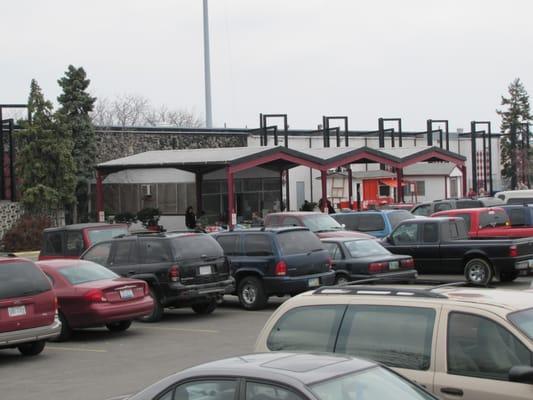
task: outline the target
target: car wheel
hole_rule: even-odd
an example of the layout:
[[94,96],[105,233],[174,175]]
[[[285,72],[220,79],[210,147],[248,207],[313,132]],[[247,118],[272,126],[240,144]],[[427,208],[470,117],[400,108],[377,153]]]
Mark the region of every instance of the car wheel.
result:
[[257,310],[265,307],[268,300],[268,298],[265,294],[263,286],[261,280],[254,276],[248,276],[241,280],[238,286],[238,294],[239,300],[241,304],[245,309],[250,310]]
[[209,302],[201,303],[199,303],[192,305],[192,308],[195,313],[203,315],[212,313],[216,308],[217,307],[217,303],[214,299]]
[[516,271],[512,271],[510,272],[501,272],[500,275],[500,282],[511,282],[515,280],[518,276],[518,272]]
[[61,330],[58,336],[50,340],[50,341],[55,342],[59,342],[66,341],[71,337],[72,333],[72,329],[67,321],[65,316],[60,312],[59,313],[59,319],[61,323]]
[[44,350],[46,342],[44,340],[40,340],[35,342],[25,343],[18,346],[18,349],[21,354],[25,356],[34,356],[39,354]]
[[131,326],[132,322],[133,321],[126,320],[128,321],[122,321],[106,324],[107,329],[112,332],[121,332],[125,331]]
[[156,322],[161,320],[163,316],[164,308],[159,299],[157,295],[152,287],[150,287],[149,292],[154,301],[154,307],[151,314],[141,317],[138,320],[142,322]]
[[350,281],[346,275],[340,274],[336,276],[335,281],[335,285],[343,285],[349,283]]
[[468,261],[465,266],[464,274],[467,281],[473,283],[477,285],[481,285],[485,286],[489,284],[492,280],[493,276],[493,271],[491,265],[485,260],[480,258],[476,258]]

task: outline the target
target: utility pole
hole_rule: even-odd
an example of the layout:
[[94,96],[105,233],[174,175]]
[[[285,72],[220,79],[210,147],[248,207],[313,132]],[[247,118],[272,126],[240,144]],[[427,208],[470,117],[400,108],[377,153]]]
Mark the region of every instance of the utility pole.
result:
[[206,128],[212,128],[212,116],[211,93],[210,61],[209,31],[208,3],[208,0],[203,0],[203,19],[204,41],[204,69],[205,91],[205,108]]

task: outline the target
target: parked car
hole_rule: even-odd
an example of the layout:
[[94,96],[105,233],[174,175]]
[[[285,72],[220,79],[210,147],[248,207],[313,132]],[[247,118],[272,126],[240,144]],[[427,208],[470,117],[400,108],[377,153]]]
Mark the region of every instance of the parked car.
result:
[[500,207],[506,212],[508,216],[512,227],[533,227],[533,206],[515,205],[505,205]]
[[337,238],[322,239],[323,245],[328,251],[333,261],[333,268],[335,272],[335,284],[343,284],[352,281],[376,276],[396,280],[400,279],[407,280],[415,278],[417,274],[412,256],[399,255],[393,254],[382,246],[379,242],[371,239]]
[[366,238],[371,238],[372,236],[363,233],[348,231],[340,224],[328,214],[326,214],[319,212],[282,212],[276,213],[267,214],[264,221],[265,227],[294,226],[302,226],[308,228],[320,238],[345,236],[349,237]]
[[247,309],[254,310],[261,309],[266,305],[269,296],[293,295],[323,285],[333,284],[335,275],[331,268],[331,259],[319,240],[309,229],[298,227],[281,227],[277,228],[252,229],[220,233],[213,235],[222,247],[231,264],[231,275],[236,279],[236,293],[242,306]]
[[160,234],[128,236],[100,242],[88,249],[80,258],[105,266],[120,276],[146,281],[151,295],[155,302],[153,312],[140,320],[147,322],[159,321],[162,317],[165,307],[177,308],[190,306],[198,314],[208,314],[213,312],[225,293],[229,294],[234,291],[234,280],[229,274],[229,264],[219,244],[210,235],[197,233],[175,234]]
[[[370,359],[392,368],[397,372],[421,385],[441,399],[488,400],[529,400],[533,398],[533,311],[531,307],[531,292],[493,289],[440,287],[424,289],[414,289],[408,286],[399,287],[350,285],[337,288],[321,288],[301,294],[285,302],[272,314],[259,335],[255,347],[256,352],[280,351],[315,352],[332,352]],[[381,399],[398,399],[393,395]]]
[[520,238],[533,236],[533,227],[512,227],[508,216],[504,209],[500,207],[460,209],[439,212],[432,215],[432,217],[451,217],[462,218],[465,222],[469,238]]
[[503,205],[503,201],[497,198],[491,197],[484,197],[476,199],[454,199],[438,200],[431,202],[420,203],[411,209],[411,213],[416,216],[429,216],[437,212],[455,209],[477,208],[484,207],[489,207]]
[[510,205],[516,205],[533,204],[533,190],[513,190],[509,191],[503,191],[495,193],[495,197],[501,199],[505,204]]
[[519,274],[527,275],[532,271],[533,263],[533,238],[511,239],[491,239],[477,240],[469,239],[464,220],[460,218],[450,217],[437,217],[404,221],[388,236],[381,243],[393,253],[411,255],[414,259],[416,268],[419,273],[463,274],[467,280],[475,284],[486,285],[490,283],[495,275],[502,281],[513,281]]
[[149,294],[148,286],[145,281],[120,277],[109,269],[89,261],[79,260],[47,260],[36,263],[51,281],[58,300],[58,313],[62,325],[61,332],[56,340],[63,341],[69,339],[74,329],[105,326],[112,332],[118,332],[127,330],[134,319],[151,314],[155,303]]
[[393,209],[389,210],[373,211],[355,212],[347,212],[332,214],[331,217],[336,220],[339,224],[344,225],[347,230],[361,232],[380,238],[387,236],[401,221],[414,218],[413,214],[405,210],[396,210]]
[[388,369],[372,362],[347,356],[285,353],[267,353],[246,355],[203,364],[167,377],[132,396],[123,397],[122,400],[186,400],[190,399],[229,400],[237,399],[256,400],[381,400],[387,399],[408,400],[436,400],[436,398],[420,387]]
[[43,241],[41,250],[38,259],[42,260],[62,258],[73,259],[78,259],[84,251],[94,244],[104,240],[119,236],[124,236],[128,234],[128,226],[124,224],[87,223],[85,224],[77,224],[54,228],[48,228],[43,231]]
[[22,355],[32,356],[41,353],[45,347],[46,340],[58,335],[62,326],[57,316],[57,300],[50,283],[46,277],[32,261],[20,258],[0,258],[0,349],[11,348],[17,348]]

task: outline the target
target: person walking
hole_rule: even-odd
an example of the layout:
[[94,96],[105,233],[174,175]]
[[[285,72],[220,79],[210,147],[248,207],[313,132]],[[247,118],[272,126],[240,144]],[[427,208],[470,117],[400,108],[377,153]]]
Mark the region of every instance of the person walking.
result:
[[192,206],[189,206],[186,211],[185,218],[185,223],[187,228],[191,229],[195,229],[196,227],[196,217],[194,212]]

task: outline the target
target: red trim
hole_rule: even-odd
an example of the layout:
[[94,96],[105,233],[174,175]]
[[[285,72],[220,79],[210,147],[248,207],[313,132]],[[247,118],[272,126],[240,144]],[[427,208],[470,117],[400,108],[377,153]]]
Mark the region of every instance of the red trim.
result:
[[327,204],[327,171],[323,170],[325,171],[321,171],[321,179],[322,199],[322,203],[320,206],[321,211],[324,212],[328,209]]
[[339,167],[348,164],[354,163],[363,159],[367,159],[375,162],[380,163],[394,167],[400,167],[400,164],[390,159],[383,157],[364,151],[355,155],[349,155],[324,165],[320,167],[326,170]]
[[444,154],[434,150],[415,156],[401,163],[400,162],[400,167],[404,168],[410,165],[426,161],[432,158],[436,158],[442,161],[450,162],[458,166],[464,165],[465,161],[449,155]]
[[296,164],[300,166],[306,166],[310,168],[317,169],[321,169],[324,167],[319,164],[291,155],[287,154],[282,151],[277,151],[277,152],[270,154],[266,156],[259,157],[252,160],[240,163],[238,162],[230,167],[234,173],[240,172],[263,164],[278,160],[284,160]]

